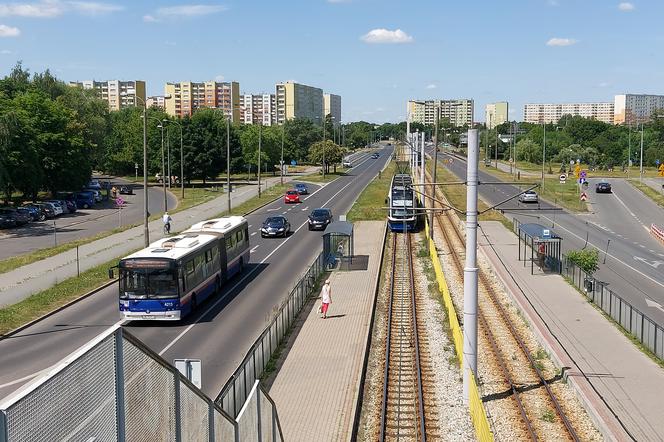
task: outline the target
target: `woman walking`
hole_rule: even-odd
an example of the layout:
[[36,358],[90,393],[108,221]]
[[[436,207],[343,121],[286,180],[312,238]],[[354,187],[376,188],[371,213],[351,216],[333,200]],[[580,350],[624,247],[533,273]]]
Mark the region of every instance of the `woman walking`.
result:
[[321,312],[323,316],[323,319],[326,319],[329,306],[331,303],[331,292],[330,281],[331,280],[327,279],[324,284],[322,288],[321,295]]

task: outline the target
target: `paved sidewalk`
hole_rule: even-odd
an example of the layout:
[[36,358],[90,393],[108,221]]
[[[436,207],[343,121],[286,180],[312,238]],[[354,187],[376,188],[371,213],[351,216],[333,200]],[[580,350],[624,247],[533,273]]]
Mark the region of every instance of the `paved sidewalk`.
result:
[[531,325],[540,341],[560,367],[568,367],[566,375],[602,433],[609,440],[631,440],[630,436],[623,427],[638,441],[664,441],[664,403],[661,398],[664,391],[664,370],[643,354],[607,319],[559,275],[541,274],[530,275],[530,266],[518,261],[518,238],[498,222],[482,222],[478,238],[478,244],[494,270],[501,279],[530,321]]
[[355,255],[369,255],[368,269],[364,271],[336,272],[331,275],[332,301],[327,319],[320,318],[317,312],[318,302],[308,315],[269,392],[276,403],[285,441],[349,441],[351,436],[372,311],[375,295],[375,289],[380,269],[380,259],[384,235],[385,222],[356,222],[354,229]]
[[642,182],[646,184],[654,190],[661,193],[664,193],[664,178],[644,178]]
[[[77,275],[77,251],[75,248],[57,255],[23,266],[12,271],[0,274],[0,307],[6,306],[19,302],[33,294],[46,289],[62,281]],[[116,257],[120,257],[144,246],[143,225],[130,229],[84,245],[79,247],[80,272],[82,272],[106,262]],[[210,218],[227,209],[227,194],[223,193],[218,198],[172,215],[174,229],[178,231],[184,230],[193,224]],[[257,186],[243,186],[232,193],[231,205],[234,207],[256,196],[258,191]],[[163,224],[160,219],[149,223],[151,242],[163,236]],[[272,187],[280,182],[280,176],[265,179],[263,188]],[[284,177],[285,181],[297,180],[302,174]]]

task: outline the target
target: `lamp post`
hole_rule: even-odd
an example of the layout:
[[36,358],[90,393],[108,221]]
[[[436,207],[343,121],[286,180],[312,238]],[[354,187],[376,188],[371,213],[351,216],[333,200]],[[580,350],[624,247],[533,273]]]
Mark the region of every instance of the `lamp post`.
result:
[[261,194],[261,158],[262,136],[262,119],[259,125],[259,133],[258,154],[258,169],[257,173],[258,185],[258,196],[260,200]]
[[323,114],[322,123],[323,141],[322,150],[322,154],[323,180],[325,180],[326,172],[325,150],[326,132],[326,118],[325,114]]
[[[185,198],[184,183],[184,167],[183,144],[183,129],[181,124],[175,121],[168,120],[164,119],[163,122],[168,123],[176,124],[179,128],[180,132],[180,173],[181,195],[182,200]],[[170,161],[169,163],[169,182],[170,180]]]
[[627,172],[627,178],[629,179],[630,168],[631,164],[631,120],[628,124],[628,151]]
[[284,145],[285,131],[284,124],[282,124],[281,145],[280,169],[280,183],[283,187],[284,167]]
[[166,212],[168,210],[167,201],[166,184],[166,180],[165,173],[166,175],[165,164],[164,141],[164,124],[160,122],[157,127],[161,129],[161,145],[162,167],[162,183],[164,199],[164,211]]
[[542,168],[542,172],[541,176],[542,182],[541,191],[543,192],[544,191],[545,181],[545,165],[546,145],[546,122],[544,122],[543,143],[543,155]]

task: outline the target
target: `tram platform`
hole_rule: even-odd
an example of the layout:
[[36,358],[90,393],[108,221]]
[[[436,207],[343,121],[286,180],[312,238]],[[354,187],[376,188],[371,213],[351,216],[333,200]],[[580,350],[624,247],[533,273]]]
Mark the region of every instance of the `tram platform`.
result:
[[372,312],[379,275],[385,228],[385,222],[372,221],[354,223],[354,255],[368,255],[367,270],[339,271],[331,274],[332,303],[326,319],[322,319],[317,312],[319,301],[312,305],[309,312],[303,310],[304,320],[298,324],[287,355],[270,388],[270,395],[276,403],[285,441],[350,441],[358,397],[360,383],[370,329]]
[[481,222],[478,234],[478,244],[493,270],[501,280],[528,320],[538,339],[559,367],[564,368],[565,375],[606,440],[632,440],[647,441],[664,440],[664,406],[661,399],[664,388],[664,370],[644,354],[614,325],[558,274],[531,274],[531,269],[518,260],[518,238],[499,222]]

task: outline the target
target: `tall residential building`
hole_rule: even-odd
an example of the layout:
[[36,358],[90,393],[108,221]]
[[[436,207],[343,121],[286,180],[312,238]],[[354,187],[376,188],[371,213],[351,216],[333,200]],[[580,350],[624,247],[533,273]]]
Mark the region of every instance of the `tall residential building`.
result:
[[625,94],[621,95],[616,95],[614,99],[614,124],[636,124],[649,121],[653,116],[654,111],[664,109],[664,95]]
[[331,115],[333,124],[335,125],[339,125],[341,121],[341,96],[333,94],[324,94],[324,112],[325,116]]
[[424,101],[414,100],[409,101],[409,110],[411,122],[418,122],[424,124],[431,125],[435,124],[436,110],[439,112],[438,116],[440,120],[447,119],[453,126],[460,127],[466,125],[473,125],[474,101],[471,99],[451,99],[449,100],[428,100]]
[[599,102],[601,103],[575,103],[553,104],[526,104],[524,107],[524,121],[528,123],[540,124],[545,123],[557,123],[563,115],[569,115],[578,116],[595,119],[609,124],[613,124],[614,114],[614,103]]
[[165,109],[166,106],[165,101],[165,96],[161,95],[163,96],[152,96],[147,98],[146,104],[148,108],[160,108]]
[[241,122],[245,124],[261,124],[265,126],[270,126],[276,123],[276,98],[275,94],[243,94],[241,101]]
[[[100,98],[108,102],[110,111],[116,111],[126,107],[137,106],[143,106],[146,99],[146,88],[145,81],[138,80],[124,81],[118,80],[100,81],[89,80],[78,82],[69,82],[69,86],[80,87],[84,89],[93,89],[98,91]],[[137,101],[136,97],[140,98]]]
[[485,119],[486,125],[488,129],[492,129],[499,125],[508,121],[508,102],[497,102],[485,105]]
[[169,115],[179,117],[190,116],[197,110],[204,108],[217,108],[222,109],[225,116],[230,117],[231,122],[236,122],[240,121],[240,103],[239,82],[225,82],[209,81],[207,82],[192,82],[166,83],[165,88],[165,95],[171,97],[166,102],[165,110]]
[[308,119],[317,124],[322,124],[323,112],[324,112],[323,93],[322,89],[289,81],[284,83],[277,83],[276,88],[277,123],[282,124],[287,120],[298,118]]

